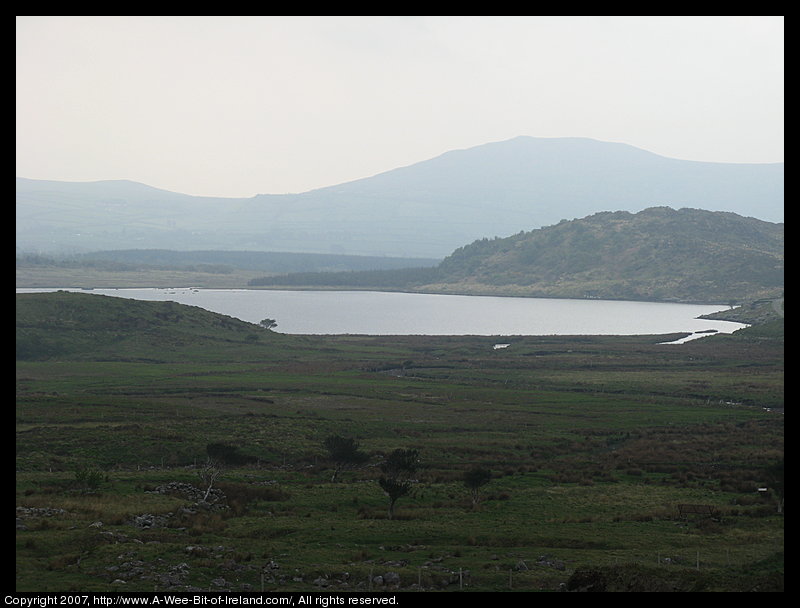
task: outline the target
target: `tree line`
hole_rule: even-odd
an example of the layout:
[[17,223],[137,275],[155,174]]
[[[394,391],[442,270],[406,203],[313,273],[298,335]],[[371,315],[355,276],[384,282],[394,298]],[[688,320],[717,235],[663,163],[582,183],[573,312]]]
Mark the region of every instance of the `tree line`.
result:
[[314,286],[337,287],[378,287],[392,289],[402,289],[436,282],[441,276],[438,266],[414,268],[379,270],[326,272],[302,272],[260,277],[252,279],[248,282],[248,286]]

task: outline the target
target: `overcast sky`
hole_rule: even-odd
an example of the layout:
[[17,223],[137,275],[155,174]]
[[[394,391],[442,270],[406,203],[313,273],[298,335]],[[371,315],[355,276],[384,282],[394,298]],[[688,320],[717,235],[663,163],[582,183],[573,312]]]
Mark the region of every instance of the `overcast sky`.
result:
[[77,181],[129,179],[172,191],[196,195],[246,197],[261,193],[299,192],[349,181],[432,158],[445,152],[524,135],[539,137],[583,137],[625,143],[674,158],[723,162],[782,162],[784,141],[784,21],[782,16],[638,17],[365,16],[259,17],[17,16],[16,24],[17,177]]

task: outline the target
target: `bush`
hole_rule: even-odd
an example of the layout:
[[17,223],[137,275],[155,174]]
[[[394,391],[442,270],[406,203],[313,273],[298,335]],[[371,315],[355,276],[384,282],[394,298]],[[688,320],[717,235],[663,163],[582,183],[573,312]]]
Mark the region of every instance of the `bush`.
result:
[[103,475],[101,471],[86,467],[76,469],[75,476],[76,483],[83,488],[90,490],[95,490],[99,487],[103,480]]

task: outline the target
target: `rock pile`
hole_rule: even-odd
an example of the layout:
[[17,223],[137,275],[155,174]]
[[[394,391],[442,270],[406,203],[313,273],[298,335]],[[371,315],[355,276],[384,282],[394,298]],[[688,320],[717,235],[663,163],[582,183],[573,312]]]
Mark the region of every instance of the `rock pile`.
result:
[[39,508],[16,506],[16,531],[26,531],[28,528],[24,520],[28,518],[40,518],[58,516],[66,514],[65,510],[58,508]]
[[148,492],[169,495],[177,495],[194,502],[205,502],[211,504],[217,504],[225,499],[224,493],[220,489],[212,488],[207,498],[204,500],[206,491],[199,488],[189,483],[172,481],[157,487]]
[[226,498],[222,490],[212,489],[206,498],[206,491],[188,483],[172,481],[147,492],[167,495],[178,496],[190,500],[190,504],[182,506],[173,513],[158,515],[147,513],[135,516],[129,523],[138,529],[146,529],[168,527],[175,518],[190,516],[202,512],[227,510]]

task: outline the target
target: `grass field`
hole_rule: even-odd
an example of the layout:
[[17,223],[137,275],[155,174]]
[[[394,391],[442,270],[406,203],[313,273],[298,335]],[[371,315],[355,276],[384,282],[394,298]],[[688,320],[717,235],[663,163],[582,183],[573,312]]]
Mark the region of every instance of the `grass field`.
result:
[[[783,460],[783,339],[739,335],[710,337],[680,345],[663,345],[664,337],[502,337],[511,347],[494,351],[495,337],[288,336],[171,303],[110,302],[98,295],[60,294],[17,296],[16,497],[16,591],[149,591],[158,590],[309,591],[556,591],[560,589],[743,591],[783,590],[783,520],[775,499],[769,467]],[[382,460],[396,448],[418,449],[421,460],[411,495],[401,498],[391,520],[378,480]],[[323,442],[336,434],[357,439],[370,460],[331,479],[332,466]],[[228,445],[248,462],[223,464],[209,501],[200,501],[205,487],[199,473],[214,442]],[[477,465],[493,473],[475,506],[463,481],[464,473]],[[712,505],[714,517],[679,516],[678,504]]]

